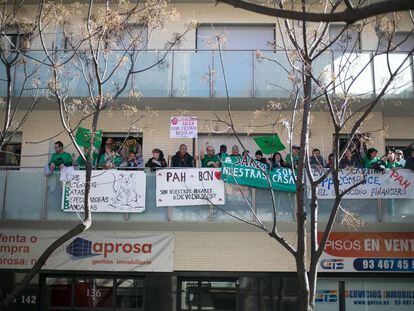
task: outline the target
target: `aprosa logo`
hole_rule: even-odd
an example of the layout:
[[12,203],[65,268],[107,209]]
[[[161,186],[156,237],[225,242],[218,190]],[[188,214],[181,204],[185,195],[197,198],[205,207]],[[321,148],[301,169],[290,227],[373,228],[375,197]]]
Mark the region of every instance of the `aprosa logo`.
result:
[[108,256],[108,254],[117,253],[123,253],[127,254],[132,253],[152,253],[152,243],[146,243],[142,244],[136,243],[132,244],[119,242],[120,243],[104,242],[93,242],[82,238],[76,237],[66,248],[66,252],[74,259],[81,259],[94,256],[103,255],[106,259]]
[[315,301],[318,303],[336,303],[338,300],[338,294],[337,290],[317,290],[316,293]]
[[344,269],[344,266],[343,259],[323,259],[320,264],[321,268],[325,270],[340,270]]

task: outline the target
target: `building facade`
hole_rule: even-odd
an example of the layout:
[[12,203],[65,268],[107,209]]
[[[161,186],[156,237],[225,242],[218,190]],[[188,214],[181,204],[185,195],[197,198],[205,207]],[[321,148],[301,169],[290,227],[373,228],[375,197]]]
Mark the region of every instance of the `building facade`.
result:
[[[157,173],[145,169],[145,210],[140,212],[93,213],[93,223],[89,231],[65,244],[13,304],[13,310],[223,310],[295,310],[298,299],[295,262],[287,250],[264,233],[226,214],[211,205],[163,206],[157,203]],[[228,94],[235,128],[244,147],[252,152],[258,149],[253,138],[277,132],[285,144],[289,133],[283,122],[292,118],[290,76],[283,67],[288,65],[282,37],[275,20],[211,1],[174,1],[170,4],[181,17],[167,23],[163,29],[144,30],[146,46],[138,60],[139,68],[152,67],[135,76],[130,87],[142,93],[140,99],[120,96],[136,108],[134,121],[121,109],[102,111],[98,125],[104,140],[111,137],[120,142],[133,135],[142,146],[142,157],[146,163],[155,147],[163,150],[166,157],[176,153],[180,144],[186,144],[190,154],[197,154],[209,144],[218,151],[221,144],[242,146],[225,123],[217,119],[228,120]],[[414,306],[414,219],[413,198],[353,198],[344,200],[343,206],[364,222],[354,232],[341,221],[347,216],[340,212],[333,233],[345,233],[335,245],[342,248],[333,261],[329,255],[320,270],[317,297],[317,311],[413,310]],[[6,294],[19,282],[38,254],[48,243],[79,222],[78,213],[63,211],[65,197],[57,173],[46,177],[43,166],[48,163],[55,141],[62,140],[68,153],[76,153],[63,129],[57,104],[44,93],[42,98],[23,125],[9,143],[0,159],[5,169],[0,170],[1,252],[1,293]],[[394,86],[362,125],[360,132],[369,136],[368,147],[375,147],[381,155],[390,150],[405,150],[414,143],[414,71],[412,54]],[[360,33],[350,32],[345,39],[358,47],[351,52],[335,44],[319,57],[316,65],[320,74],[340,74],[338,62],[346,53],[361,58],[357,65],[367,67],[349,92],[355,95],[367,94],[369,98],[380,92],[382,83],[388,76],[382,56],[369,61],[380,42],[373,26]],[[328,112],[322,105],[312,112],[310,147],[318,148],[326,159],[332,150],[333,126]],[[276,196],[279,206],[279,230],[293,245],[296,237],[294,194],[278,192]],[[271,223],[273,215],[269,190],[249,187],[246,191],[247,200],[264,223]],[[198,138],[171,139],[170,134],[171,118],[182,115],[198,117]],[[395,64],[404,59],[414,46],[414,37],[408,16],[402,15],[396,37],[406,35],[408,40],[389,56]],[[226,202],[221,209],[254,220],[245,200],[239,195],[232,195],[232,188],[226,185]],[[357,244],[375,240],[382,245],[376,257],[359,255]],[[68,91],[69,98],[87,98],[87,86],[75,78]],[[326,224],[333,199],[320,202],[320,226]],[[34,58],[45,53],[39,39],[35,37],[26,53]],[[190,19],[198,21],[172,50],[168,50],[172,38],[185,31]],[[66,24],[71,35],[82,30],[83,21],[80,15]],[[216,33],[225,33],[222,55],[209,40]],[[347,257],[360,258],[362,267],[343,268]],[[344,25],[332,24],[328,36],[334,37]],[[40,84],[46,86],[48,74],[46,70],[39,73]],[[15,73],[15,91],[21,86],[18,66]],[[79,122],[83,116],[76,112],[71,119],[72,124]],[[294,128],[292,142],[299,142],[299,132]],[[35,5],[27,5],[25,14],[36,11]],[[331,91],[341,97],[343,90],[338,86]],[[283,105],[283,109],[272,109],[269,102]],[[91,123],[87,118],[81,123],[86,129]],[[156,66],[150,67],[165,54],[165,59]],[[267,57],[278,62],[266,62]]]

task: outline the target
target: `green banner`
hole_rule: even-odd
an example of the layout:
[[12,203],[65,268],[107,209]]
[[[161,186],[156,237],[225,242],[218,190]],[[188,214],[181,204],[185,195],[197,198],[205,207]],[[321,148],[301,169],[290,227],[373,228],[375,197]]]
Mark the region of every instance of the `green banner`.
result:
[[[78,145],[82,147],[85,147],[90,148],[91,134],[91,130],[82,127],[78,127],[75,138]],[[95,148],[99,150],[100,147],[102,142],[102,132],[101,130],[97,130],[95,134],[94,140],[94,144]]]
[[266,165],[255,160],[247,156],[242,158],[243,159],[231,161],[233,159],[227,156],[222,158],[221,178],[224,182],[258,188],[269,188],[269,178],[272,189],[279,191],[290,192],[296,192],[296,187],[292,170],[289,168],[279,168],[269,171]]
[[279,151],[286,149],[279,137],[278,134],[275,134],[271,136],[263,136],[254,138],[255,141],[260,148],[263,153],[266,154],[272,154]]

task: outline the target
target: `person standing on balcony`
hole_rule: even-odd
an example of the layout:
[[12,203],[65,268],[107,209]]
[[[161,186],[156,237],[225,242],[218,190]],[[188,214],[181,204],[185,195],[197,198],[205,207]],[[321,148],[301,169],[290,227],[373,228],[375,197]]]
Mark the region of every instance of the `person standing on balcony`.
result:
[[157,168],[167,167],[167,163],[164,157],[164,155],[162,151],[160,149],[156,148],[152,150],[152,158],[148,160],[145,166],[150,168],[153,170]]
[[290,154],[286,155],[285,161],[287,166],[292,167],[296,169],[298,164],[299,157],[299,153],[300,147],[297,145],[293,145],[292,148],[292,154]]
[[214,147],[209,145],[209,146],[206,147],[206,152],[204,152],[204,146],[201,150],[201,154],[200,157],[202,165],[202,167],[212,168],[216,168],[220,167],[220,161],[218,157],[215,153],[215,151]]
[[[79,169],[84,170],[86,166],[84,161],[81,155],[79,155],[76,160],[77,166],[78,164]],[[97,163],[98,157],[98,156],[94,151],[92,157],[93,158],[92,163],[92,168],[95,168]],[[85,147],[84,148],[84,154],[87,160],[88,160],[89,156],[89,148]]]
[[321,169],[326,167],[327,165],[326,161],[321,155],[320,149],[316,148],[312,150],[312,155],[309,159],[310,161],[310,165],[313,167]]
[[110,144],[107,143],[105,146],[105,153],[100,156],[98,164],[100,168],[101,167],[102,167],[106,169],[110,169],[112,168],[119,167],[122,162],[122,159],[120,155],[114,151]]
[[181,144],[178,151],[176,153],[171,159],[171,167],[194,167],[194,159],[187,151],[187,147],[185,144]]
[[55,152],[52,156],[49,162],[49,166],[51,171],[60,171],[63,167],[68,166],[72,166],[72,156],[68,153],[64,151],[64,147],[62,142],[61,141],[57,141],[54,145]]
[[237,145],[233,145],[232,147],[232,151],[230,155],[230,157],[234,163],[239,163],[241,161],[242,157],[239,152],[239,147]]
[[222,155],[228,156],[227,155],[227,146],[225,144],[221,144],[223,145],[220,145],[220,152],[217,154],[220,160],[222,159]]
[[410,156],[406,159],[406,162],[404,167],[408,169],[414,170],[414,146],[411,146],[410,152]]
[[131,152],[133,152],[137,157],[141,157],[142,155],[142,149],[141,145],[137,140],[137,139],[132,136],[128,136],[128,137],[123,145],[121,149],[120,154],[124,162],[127,162],[127,160]]
[[405,161],[404,156],[402,150],[398,149],[395,152],[396,161],[402,165],[402,167],[404,167],[406,162],[406,159]]
[[270,167],[270,162],[263,156],[263,152],[261,150],[257,150],[255,153],[255,160],[266,165],[266,168],[269,169]]
[[369,148],[367,151],[367,153],[363,160],[364,166],[364,168],[370,169],[374,169],[379,170],[382,168],[380,167],[382,162],[380,158],[378,157],[377,156],[378,150],[374,148]]
[[272,157],[271,160],[271,169],[273,170],[279,168],[287,167],[282,157],[281,153],[277,152],[275,152]]
[[358,159],[352,155],[352,151],[351,148],[347,148],[343,157],[340,161],[339,166],[340,169],[344,169],[361,168],[360,161],[358,161]]
[[395,153],[394,152],[390,150],[388,153],[388,154],[389,155],[382,157],[387,159],[385,159],[381,160],[385,162],[385,168],[388,169],[392,169],[399,168],[403,167],[400,163],[396,161]]

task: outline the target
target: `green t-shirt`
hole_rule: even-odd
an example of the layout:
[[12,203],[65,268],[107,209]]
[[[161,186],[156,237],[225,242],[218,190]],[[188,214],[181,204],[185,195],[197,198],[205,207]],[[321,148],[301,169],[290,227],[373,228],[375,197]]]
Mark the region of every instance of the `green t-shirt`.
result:
[[219,159],[217,155],[212,156],[214,157],[209,157],[206,153],[203,158],[201,162],[202,162],[202,167],[213,167],[215,166],[211,164],[209,165],[207,164],[210,162],[218,162],[219,164]]
[[[115,154],[112,158],[111,161],[112,165],[113,163],[115,167],[119,167],[122,162],[122,159],[120,155],[119,154]],[[106,166],[105,165],[106,161],[105,159],[105,155],[106,155],[105,153],[100,156],[99,161],[98,163],[100,167]]]
[[396,161],[395,161],[392,163],[388,161],[387,161],[385,165],[385,168],[394,168],[403,167],[403,165]]
[[56,153],[52,154],[49,164],[49,165],[53,163],[55,166],[55,171],[59,171],[59,167],[62,163],[63,164],[66,166],[71,166],[72,164],[72,157],[69,153],[65,152],[61,152],[63,153]]
[[[84,169],[85,167],[85,163],[82,157],[80,156],[79,155],[76,161],[79,167],[79,168]],[[98,156],[96,153],[93,153],[93,157],[92,166],[93,168],[96,167]],[[88,154],[85,155],[88,160]]]
[[285,160],[287,164],[291,165],[292,163],[292,157],[293,159],[294,164],[297,164],[298,163],[299,157],[298,155],[294,155],[288,154],[287,156],[286,154]]
[[229,155],[233,163],[237,163],[241,161],[242,160],[242,156],[239,154],[235,155],[231,154]]
[[370,168],[377,163],[381,162],[380,158],[376,157],[372,159],[369,159],[366,155],[363,160],[364,168]]

